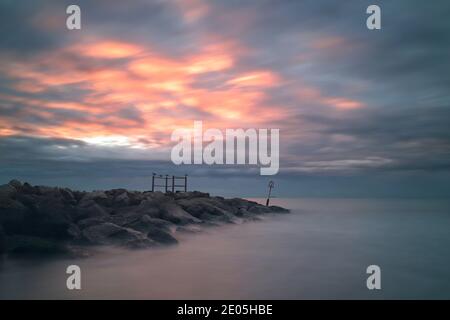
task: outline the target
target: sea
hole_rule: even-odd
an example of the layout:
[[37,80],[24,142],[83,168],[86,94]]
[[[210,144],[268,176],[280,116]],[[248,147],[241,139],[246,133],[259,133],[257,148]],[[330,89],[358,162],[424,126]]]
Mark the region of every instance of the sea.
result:
[[[0,299],[450,299],[450,199],[328,199],[316,198],[311,199],[272,199],[272,203],[291,209],[291,214],[265,215],[262,220],[218,227],[205,228],[202,232],[177,234],[180,244],[173,246],[142,250],[128,250],[104,247],[91,257],[73,259],[51,258],[8,258],[0,261]],[[70,265],[78,265],[81,271],[81,290],[69,290],[65,284],[69,275],[65,272]],[[378,279],[379,289],[368,289],[367,280],[372,274],[367,272],[368,266],[379,266]],[[264,199],[255,199],[263,204]]]

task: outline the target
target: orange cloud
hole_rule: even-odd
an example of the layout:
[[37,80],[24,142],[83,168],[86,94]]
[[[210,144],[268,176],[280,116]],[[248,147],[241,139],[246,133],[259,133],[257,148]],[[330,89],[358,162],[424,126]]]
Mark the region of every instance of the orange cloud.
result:
[[323,100],[323,102],[328,105],[340,110],[347,110],[358,109],[364,107],[365,105],[364,103],[354,100],[343,98],[328,98]]

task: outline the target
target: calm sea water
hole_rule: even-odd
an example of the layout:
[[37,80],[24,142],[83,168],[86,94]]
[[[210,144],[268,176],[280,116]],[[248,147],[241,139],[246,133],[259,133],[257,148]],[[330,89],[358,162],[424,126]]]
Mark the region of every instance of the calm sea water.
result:
[[[136,251],[108,250],[86,259],[74,260],[9,260],[0,262],[0,299],[22,298],[31,299],[69,299],[73,298],[94,299],[281,299],[355,299],[365,298],[372,299],[391,298],[406,299],[427,298],[450,299],[450,200],[284,199],[275,199],[274,203],[293,209],[291,214],[266,217],[264,221],[209,229],[198,235],[183,235],[180,245],[168,248]],[[70,291],[66,289],[66,267],[71,264],[80,265],[82,272],[82,291]],[[369,291],[366,287],[366,267],[372,264],[381,266],[381,290]]]

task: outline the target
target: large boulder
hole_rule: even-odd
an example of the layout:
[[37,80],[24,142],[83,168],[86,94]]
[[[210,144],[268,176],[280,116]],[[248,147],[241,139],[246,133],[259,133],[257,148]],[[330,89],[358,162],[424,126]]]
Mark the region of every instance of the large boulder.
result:
[[129,206],[130,202],[130,199],[127,192],[124,192],[114,197],[113,202],[114,207],[119,206],[117,207],[122,207]]
[[12,199],[7,198],[5,199],[0,199],[0,225],[2,225],[6,232],[11,234],[18,233],[23,233],[25,225],[31,214],[30,210],[26,206],[20,202]]
[[126,226],[140,219],[144,214],[138,211],[134,211],[134,207],[131,208],[127,207],[128,208],[123,208],[123,210],[114,213],[111,217],[111,221],[116,224],[120,226]]
[[161,216],[161,205],[166,202],[168,202],[166,198],[155,199],[149,198],[151,199],[146,199],[141,202],[135,209],[134,211],[143,215],[145,214],[151,217],[158,218],[162,217]]
[[31,215],[29,219],[27,219],[25,223],[27,232],[26,234],[47,238],[60,239],[70,239],[72,236],[67,232],[72,223],[71,217],[75,211],[74,207],[65,203],[60,197],[55,197],[39,196],[35,198],[35,202],[29,208],[31,211]]
[[138,243],[145,242],[146,236],[140,232],[132,229],[128,228],[121,227],[112,223],[107,222],[101,224],[92,226],[87,228],[82,231],[83,236],[92,244],[105,245],[123,245],[127,246],[131,243]]
[[178,200],[177,203],[187,212],[193,216],[199,219],[207,221],[214,220],[220,220],[226,222],[231,222],[233,218],[233,213],[231,209],[226,204],[222,203],[216,199],[210,198],[194,198],[192,199],[186,199]]
[[163,230],[156,227],[153,227],[149,229],[147,233],[147,237],[156,242],[163,244],[177,244],[178,242],[171,234]]
[[87,218],[77,221],[76,225],[77,225],[78,228],[82,230],[88,227],[95,225],[101,224],[107,222],[112,222],[112,219],[109,217],[90,217],[92,218]]
[[176,225],[166,220],[156,218],[152,218],[147,215],[143,215],[137,220],[127,225],[126,226],[134,229],[144,233],[147,233],[150,227],[155,227],[163,230],[170,233],[176,230]]
[[103,206],[111,206],[113,203],[112,198],[107,195],[104,191],[92,191],[94,192],[89,192],[84,194],[84,195],[80,201],[80,205],[84,205],[84,203],[87,203],[93,201]]
[[164,244],[175,244],[179,242],[171,235],[171,231],[175,229],[171,223],[164,220],[152,218],[146,215],[142,217],[128,226],[133,229],[141,232],[148,235],[148,237],[156,242]]
[[92,200],[85,200],[80,203],[71,213],[72,213],[72,219],[75,221],[79,221],[83,219],[92,218],[106,219],[110,216],[109,215],[105,209],[94,201]]
[[0,185],[0,201],[11,198],[15,195],[17,191],[16,188],[8,184],[3,184],[5,185]]
[[14,179],[12,180],[7,184],[13,187],[17,190],[20,190],[22,187],[22,183],[18,180]]
[[161,214],[160,218],[171,222],[177,224],[183,225],[193,223],[201,223],[201,220],[193,216],[187,212],[181,207],[175,203],[168,202],[161,205]]
[[59,191],[61,195],[65,202],[69,203],[70,204],[75,205],[77,204],[77,200],[71,190],[67,188],[62,188],[64,189],[59,189]]

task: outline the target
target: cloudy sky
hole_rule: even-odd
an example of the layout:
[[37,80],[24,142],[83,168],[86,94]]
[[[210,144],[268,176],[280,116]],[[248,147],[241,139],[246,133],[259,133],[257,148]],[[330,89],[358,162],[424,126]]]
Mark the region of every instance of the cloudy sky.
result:
[[[202,120],[206,128],[280,128],[280,173],[274,177],[277,196],[324,196],[369,197],[373,196],[446,197],[450,195],[450,5],[448,1],[315,1],[153,0],[113,1],[15,1],[1,0],[0,7],[0,183],[16,178],[36,184],[60,185],[83,189],[122,187],[148,190],[151,172],[189,174],[192,188],[227,195],[259,196],[264,194],[269,177],[260,177],[258,169],[245,166],[173,166],[170,161],[171,133],[178,128],[191,128],[194,120]],[[382,30],[371,31],[366,28],[366,7],[376,3],[382,8]],[[78,3],[82,16],[82,30],[66,29],[66,6]]]

